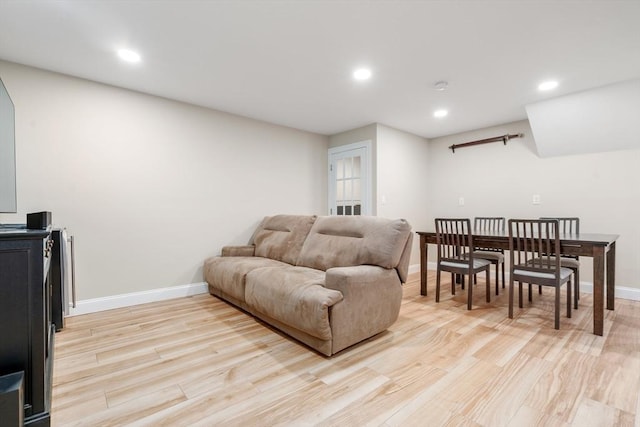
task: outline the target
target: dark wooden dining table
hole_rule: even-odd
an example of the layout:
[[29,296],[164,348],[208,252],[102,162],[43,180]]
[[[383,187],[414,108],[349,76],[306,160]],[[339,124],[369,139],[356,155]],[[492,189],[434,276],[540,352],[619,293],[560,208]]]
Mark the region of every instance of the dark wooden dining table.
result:
[[[606,308],[614,311],[615,299],[615,245],[619,235],[607,234],[579,233],[581,234],[560,234],[560,253],[567,255],[575,255],[593,258],[593,334],[603,336],[604,316],[605,286],[606,283]],[[473,231],[473,244],[477,247],[494,248],[509,251],[509,237],[508,232],[492,231]],[[417,233],[420,237],[420,261],[421,283],[421,295],[427,295],[427,278],[428,244],[437,244],[436,233],[431,231],[427,232],[418,231]]]

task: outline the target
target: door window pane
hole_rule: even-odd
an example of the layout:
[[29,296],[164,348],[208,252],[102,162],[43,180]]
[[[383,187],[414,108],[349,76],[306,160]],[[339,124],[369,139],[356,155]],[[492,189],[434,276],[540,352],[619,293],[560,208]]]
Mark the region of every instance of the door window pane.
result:
[[352,157],[353,161],[353,172],[352,176],[355,178],[360,178],[361,176],[361,157],[357,156],[359,157]]
[[349,201],[353,199],[352,184],[352,180],[345,180],[344,183],[345,190],[344,191],[344,199],[342,200]]
[[345,178],[351,178],[353,173],[352,166],[353,162],[353,158],[352,157],[350,158],[346,158],[344,162],[345,166],[345,170],[344,175]]
[[360,178],[356,178],[352,180],[352,196],[353,200],[358,201],[360,201],[362,197],[361,192],[361,182]]

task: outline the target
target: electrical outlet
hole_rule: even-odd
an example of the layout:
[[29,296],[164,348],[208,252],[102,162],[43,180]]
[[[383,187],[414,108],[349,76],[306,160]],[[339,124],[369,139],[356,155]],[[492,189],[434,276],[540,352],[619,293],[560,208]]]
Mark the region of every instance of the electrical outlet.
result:
[[532,197],[532,202],[534,205],[538,205],[541,204],[541,198],[539,194],[534,194]]
[[465,202],[464,197],[459,197],[458,204],[460,206],[464,206]]

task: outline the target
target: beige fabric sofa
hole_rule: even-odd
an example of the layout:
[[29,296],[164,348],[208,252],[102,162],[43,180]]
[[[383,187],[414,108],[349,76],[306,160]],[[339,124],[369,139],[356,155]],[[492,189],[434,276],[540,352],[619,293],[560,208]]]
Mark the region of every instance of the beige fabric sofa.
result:
[[223,247],[222,255],[207,259],[204,264],[204,274],[210,293],[239,307],[322,353],[329,356],[387,329],[398,317],[402,296],[401,284],[406,281],[412,239],[411,226],[404,220],[392,220],[375,217],[359,217],[278,215],[265,218],[257,228],[248,246]]

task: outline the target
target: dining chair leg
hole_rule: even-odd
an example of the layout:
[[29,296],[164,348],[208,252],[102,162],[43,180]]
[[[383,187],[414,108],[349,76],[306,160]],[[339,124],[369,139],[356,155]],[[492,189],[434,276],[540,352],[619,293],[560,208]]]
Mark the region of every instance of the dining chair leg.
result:
[[499,294],[499,266],[497,262],[495,265],[495,280],[496,278],[495,288],[496,296],[500,295]]
[[572,301],[571,292],[572,294],[572,284],[570,280],[569,280],[567,284],[567,317],[570,318],[572,317],[571,309]]
[[580,297],[580,293],[579,290],[580,286],[579,277],[579,268],[577,268],[576,271],[575,278],[576,282],[574,285],[577,290],[577,298],[579,301]]
[[531,304],[532,300],[532,285],[530,284],[528,284],[528,300]]
[[505,264],[504,262],[501,264],[502,268],[502,287],[504,290],[505,286]]
[[559,329],[560,315],[560,286],[556,286],[555,293],[555,300],[554,321],[554,327],[557,331]]
[[574,270],[574,307],[577,311],[578,307],[578,303],[580,298],[580,292],[579,271],[579,267]]
[[508,311],[508,315],[510,319],[513,319],[513,296],[514,292],[513,288],[514,286],[514,282],[512,278],[510,278],[509,288],[508,290],[509,296]]
[[523,308],[523,295],[522,282],[519,281],[518,283],[519,287],[519,308]]
[[490,266],[491,265],[487,266],[486,275],[486,302],[489,303],[490,303],[491,292],[490,279]]
[[441,276],[441,272],[438,268],[437,272],[436,283],[436,302],[439,302],[440,298],[440,292]]
[[456,278],[454,274],[455,273],[451,273],[451,291],[452,295],[455,295],[455,290]]
[[[471,270],[469,270],[469,282],[467,300],[467,309],[470,310],[472,309],[472,305],[473,291],[472,279],[473,275]],[[462,280],[464,284],[464,274]]]

